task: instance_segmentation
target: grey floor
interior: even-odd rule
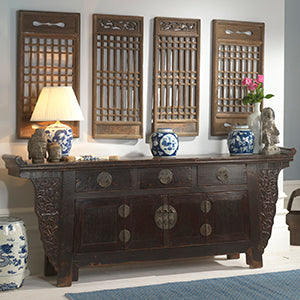
[[[55,287],[55,277],[31,276],[27,277],[22,288],[18,290],[7,292],[1,292],[0,296],[1,300],[8,299],[20,300],[27,299],[34,300],[63,299],[67,299],[64,294],[70,292],[81,292],[129,287],[157,284],[171,282],[197,280],[201,279],[223,277],[289,270],[300,268],[300,246],[291,246],[289,252],[279,253],[265,253],[263,257],[264,267],[260,269],[249,269],[245,262],[245,255],[241,253],[241,258],[237,260],[227,260],[225,256],[206,257],[191,259],[186,259],[138,263],[134,263],[110,266],[100,268],[86,269],[79,270],[79,281],[73,283],[72,287],[60,288]]]

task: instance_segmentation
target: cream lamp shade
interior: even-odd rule
[[[65,124],[60,123],[59,121],[76,121],[83,120],[83,115],[72,87],[67,86],[59,87],[44,87],[41,92],[31,117],[30,121],[56,121],[56,123],[50,125],[44,130],[47,135],[47,141],[49,144],[57,141],[61,148],[63,156],[68,156],[72,146],[73,134],[71,127]]]
[[[83,115],[72,87],[68,86],[64,86],[62,87],[44,87],[40,94],[34,110],[31,117],[30,121],[76,121],[83,120]]]

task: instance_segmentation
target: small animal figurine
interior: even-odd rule
[[[41,128],[35,130],[34,135],[33,133],[30,139],[29,139],[27,148],[29,155],[29,159],[32,159],[32,163],[44,163],[44,159],[46,158],[47,140],[47,135],[46,137],[45,129]]]
[[[275,123],[275,114],[272,108],[268,107],[263,109],[261,114],[262,128],[262,142],[264,145],[263,150],[262,148],[262,153],[267,155],[271,155],[280,153],[280,149],[275,145],[280,142],[279,141],[279,131],[276,126]]]
[[[48,161],[51,162],[59,162],[62,158],[62,150],[58,142],[54,142],[47,145],[48,157]]]

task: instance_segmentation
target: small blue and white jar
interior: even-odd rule
[[[172,129],[168,128],[159,128],[158,130],[151,135],[150,144],[152,154],[156,157],[167,157],[176,156],[178,148],[179,148],[179,141],[178,136],[174,133]]]
[[[15,217],[10,217],[0,217],[0,291],[14,290],[19,288],[23,285],[27,263],[28,255],[28,248],[25,225],[22,219]]]
[[[249,129],[248,125],[237,125],[235,126],[234,126],[232,131],[228,134],[227,143],[230,154],[235,155],[241,155],[252,154],[254,149],[254,143],[255,141],[253,132]]]

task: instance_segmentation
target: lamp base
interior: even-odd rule
[[[73,136],[72,128],[65,124],[63,124],[58,121],[55,123],[50,125],[46,128],[45,132],[47,136],[47,142],[49,143],[58,142],[61,148],[62,152],[62,156],[68,156],[72,146]]]

